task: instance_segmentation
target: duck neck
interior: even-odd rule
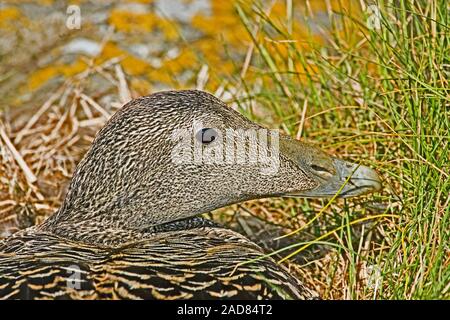
[[[89,221],[83,220],[72,220],[77,216],[64,213],[61,209],[39,226],[39,231],[49,232],[66,239],[90,244],[109,246],[118,246],[130,242],[150,238],[156,234],[166,232],[174,232],[191,229],[209,227],[207,228],[220,227],[216,223],[210,220],[197,216],[187,218],[154,225],[139,229],[133,228],[129,228],[127,224],[106,222],[101,222],[95,219]]]

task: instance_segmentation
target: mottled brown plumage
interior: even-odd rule
[[[279,136],[279,169],[270,175],[263,174],[262,164],[245,161],[241,163],[217,163],[205,161],[201,163],[177,163],[173,161],[173,151],[179,141],[174,138],[174,129],[191,130],[201,121],[203,128],[215,128],[216,132],[224,132],[228,129],[262,129],[258,125],[248,120],[211,95],[200,91],[187,90],[163,92],[133,100],[116,113],[98,133],[90,149],[77,167],[61,208],[43,224],[19,232],[0,243],[0,298],[49,299],[97,299],[142,298],[146,299],[211,298],[232,298],[265,299],[278,298],[309,299],[317,296],[270,258],[244,263],[261,256],[263,252],[258,246],[241,235],[198,217],[202,213],[245,200],[274,196],[330,196],[336,192],[349,174],[354,174],[349,184],[341,191],[344,196],[353,196],[379,188],[378,178],[372,170],[335,159],[317,149],[285,136]],[[211,150],[221,142],[218,136],[216,142],[200,144],[201,150],[212,157]],[[259,142],[257,148],[265,148]]]

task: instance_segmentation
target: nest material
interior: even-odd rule
[[[41,222],[54,212],[60,206],[67,185],[76,165],[89,147],[96,133],[115,110],[132,98],[118,59],[112,59],[99,66],[91,68],[67,81],[37,109],[20,112],[0,113],[0,238],[7,237],[16,231]],[[97,81],[99,76],[109,84],[102,93],[90,94],[86,88],[92,87],[91,82]]]

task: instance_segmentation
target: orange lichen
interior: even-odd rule
[[[80,58],[70,64],[56,64],[49,66],[44,67],[37,70],[30,75],[28,79],[28,88],[31,90],[35,90],[42,86],[50,80],[58,76],[70,77],[83,71],[88,67],[86,63]]]
[[[179,38],[179,34],[177,26],[175,22],[165,19],[158,19],[158,23],[157,26],[163,33],[166,39],[170,41],[175,40]]]
[[[172,74],[166,70],[162,69],[151,69],[146,75],[149,80],[153,83],[162,83],[173,86],[176,82],[174,79],[173,74]]]
[[[212,16],[205,16],[202,14],[195,15],[192,20],[192,26],[202,31],[205,35],[214,37],[215,38],[221,37],[230,45],[237,47],[239,47],[251,40],[246,30],[235,11],[234,1],[212,1]]]
[[[155,27],[159,22],[159,18],[155,14],[151,13],[138,13],[121,10],[112,10],[109,19],[109,23],[115,27],[119,31],[130,33],[133,32],[148,32],[153,31]]]
[[[191,49],[187,48],[181,51],[181,52],[176,58],[167,60],[164,63],[161,69],[165,69],[170,71],[169,72],[173,74],[177,74],[188,69],[193,69],[191,68],[195,65],[197,61],[197,57]]]
[[[147,80],[136,78],[132,78],[130,82],[130,86],[132,90],[136,92],[136,94],[140,96],[147,95],[151,93],[151,87],[152,89],[151,83]]]
[[[67,65],[61,65],[59,68],[59,72],[63,74],[65,77],[69,77],[82,72],[87,69],[88,66],[86,62],[80,58],[71,64]]]
[[[149,4],[153,3],[153,0],[125,0],[126,2],[137,3],[145,4]]]
[[[28,87],[32,90],[34,90],[38,88],[45,83],[59,74],[59,71],[57,67],[53,66],[49,66],[38,70],[31,74],[28,80]]]
[[[298,75],[298,79],[299,78],[301,82],[307,82],[308,80],[307,74],[312,75],[317,74],[319,70],[319,67],[318,69],[317,65],[310,63],[304,66],[304,65],[298,62],[295,65],[295,71]]]
[[[176,75],[178,75],[185,71],[189,70],[193,70],[197,69],[198,64],[198,60],[196,55],[194,51],[189,48],[184,48],[177,57],[170,59],[165,60],[160,68],[156,68],[152,69],[147,72],[147,78],[153,83],[158,82],[177,87]]]
[[[7,8],[0,9],[0,28],[6,28],[10,27],[11,23],[13,23],[21,18],[22,16],[21,12],[16,8],[14,7],[5,7]]]
[[[203,51],[202,53],[203,57],[202,62],[206,62],[210,67],[211,71],[215,73],[231,75],[234,69],[233,61],[228,57],[224,54],[220,54],[224,51],[220,49],[220,43],[217,52],[219,53],[211,54],[212,50],[211,48],[210,51]]]
[[[127,73],[132,76],[140,75],[146,73],[149,67],[148,63],[142,60],[137,58],[130,55],[128,55],[121,63],[126,73]]]
[[[149,64],[145,61],[136,57],[135,57],[126,51],[120,48],[115,44],[111,42],[105,43],[105,45],[98,59],[96,59],[96,63],[100,63],[105,61],[109,59],[117,57],[122,58],[121,63],[126,73],[133,76],[144,74],[149,70]]]
[[[39,0],[38,3],[45,6],[50,6],[54,4],[54,0]]]

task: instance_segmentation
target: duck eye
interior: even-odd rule
[[[204,144],[208,144],[212,142],[216,139],[218,135],[216,131],[214,129],[210,128],[202,128],[197,134],[197,139]]]

